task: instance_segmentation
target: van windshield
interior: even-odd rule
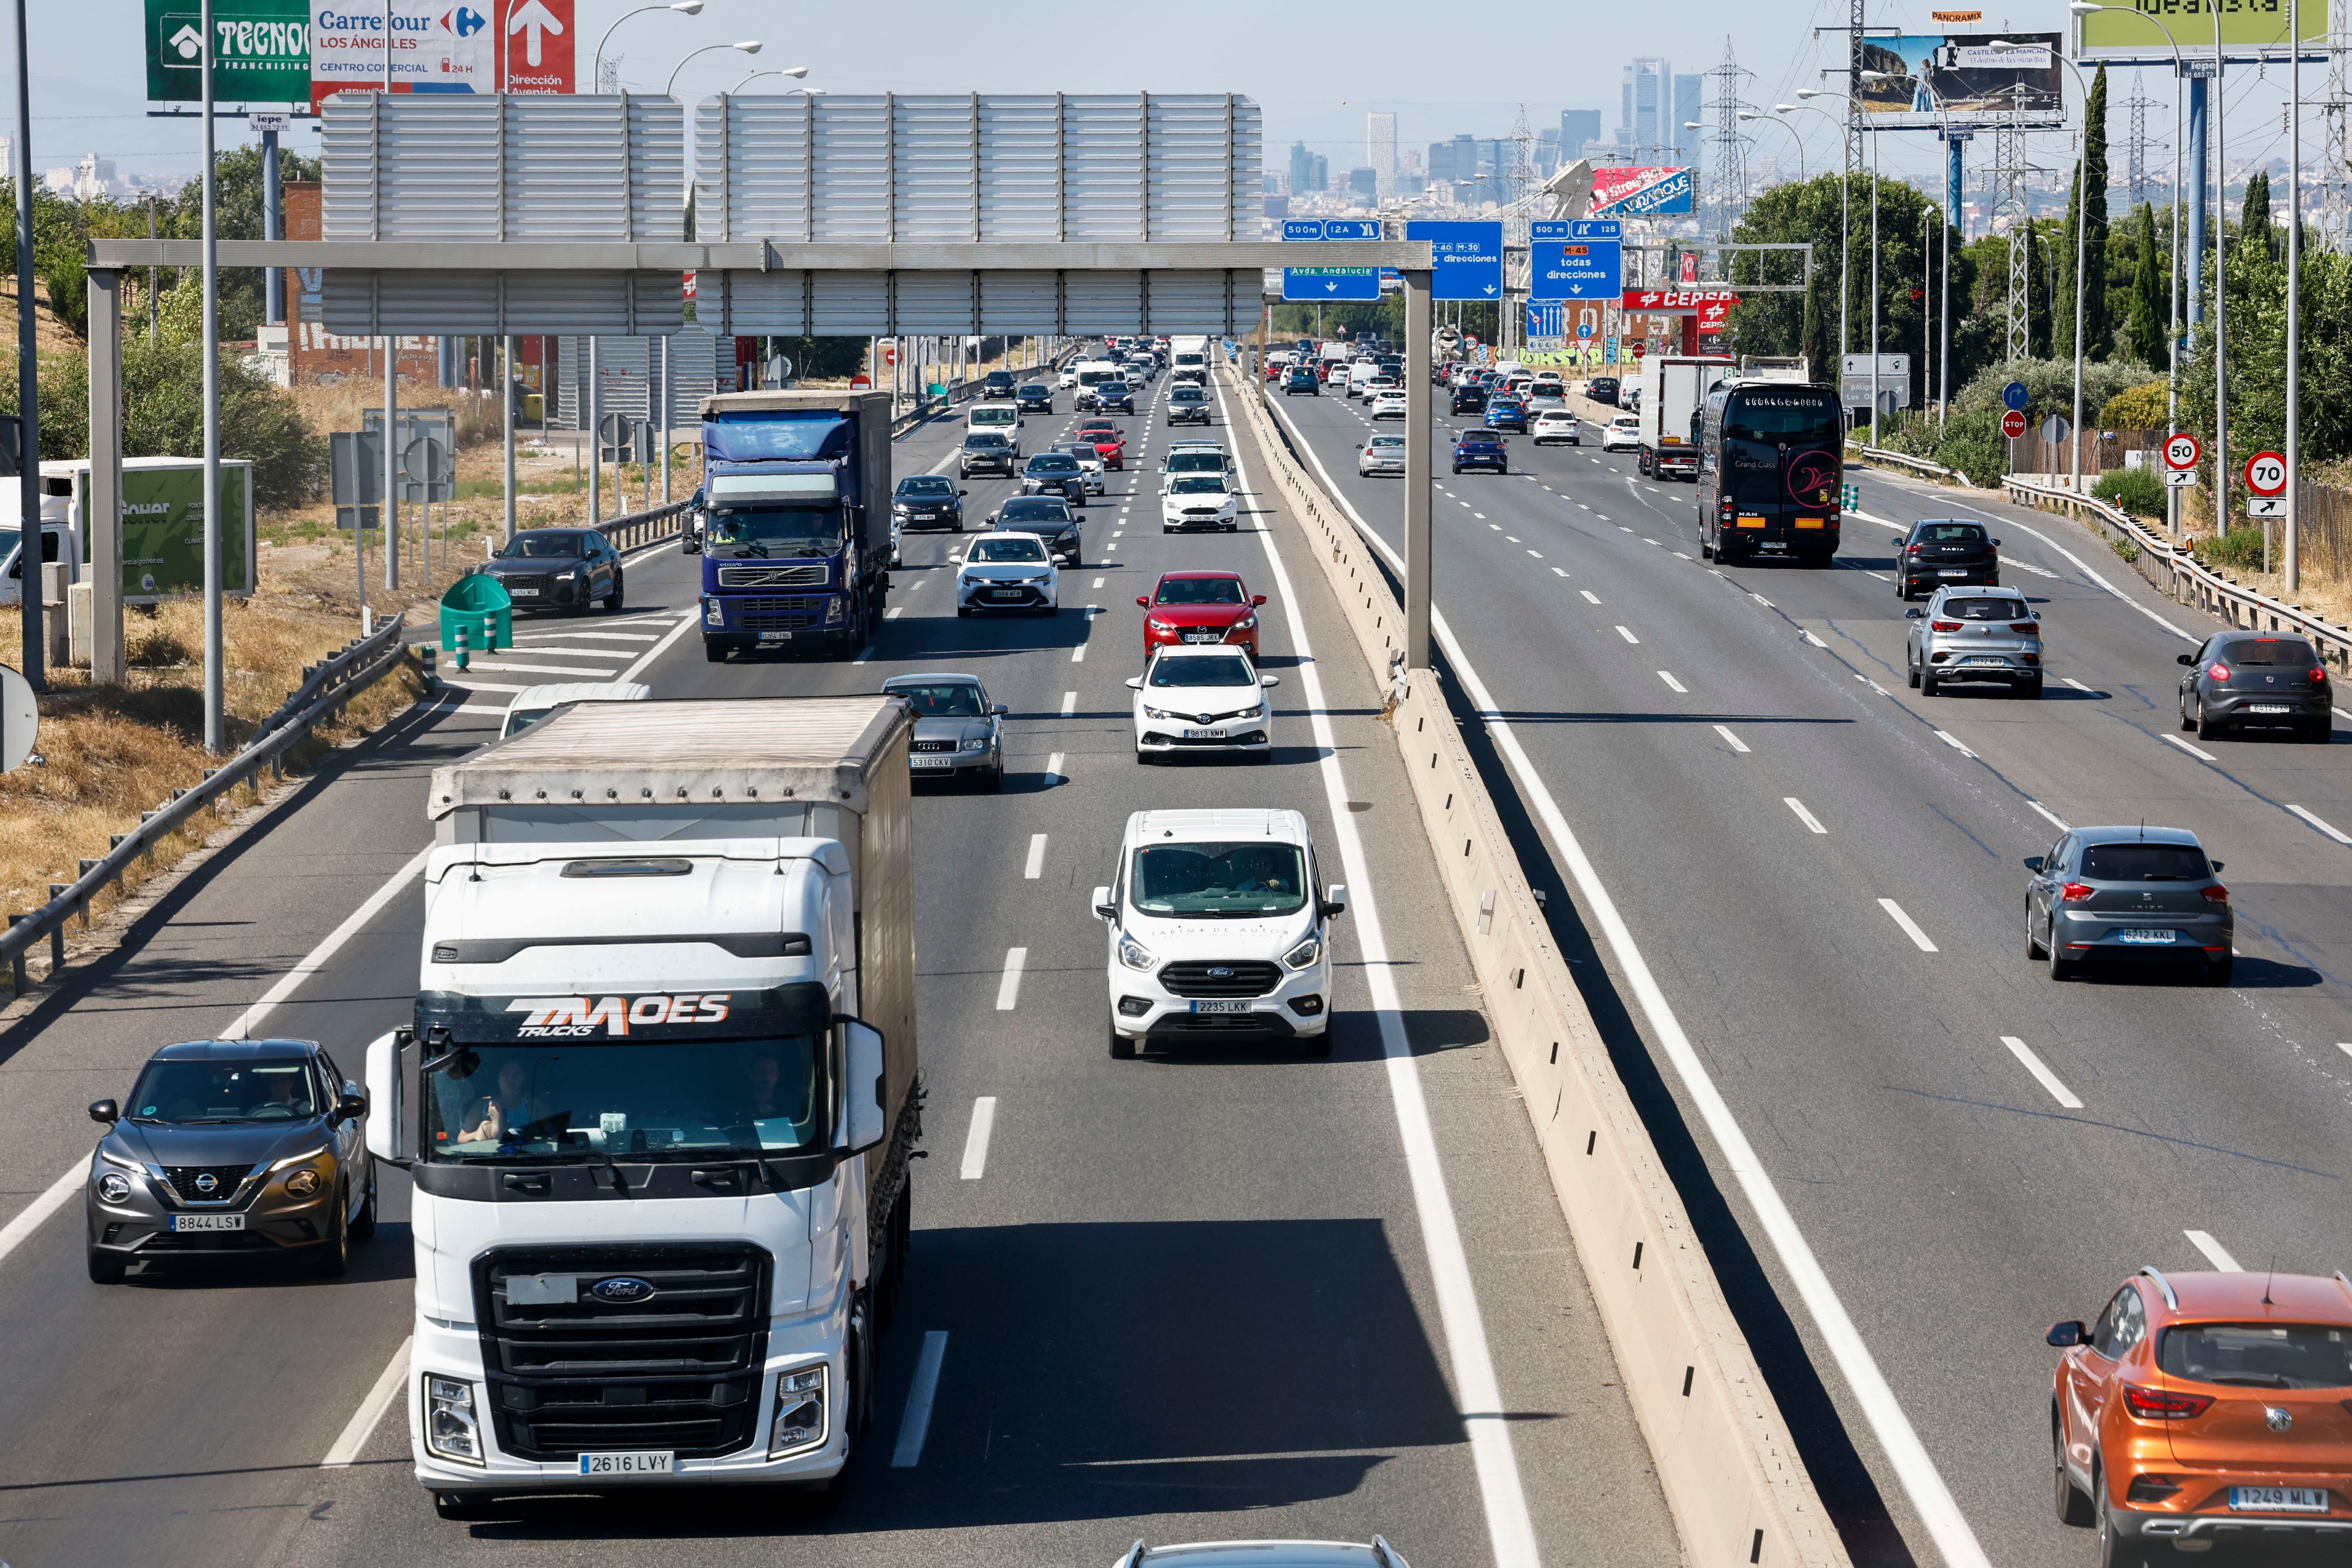
[[[1134,858],[1132,902],[1142,912],[1161,916],[1225,918],[1253,918],[1295,912],[1304,906],[1307,888],[1304,852],[1296,845],[1263,841],[1201,842],[1150,846],[1139,849]]]

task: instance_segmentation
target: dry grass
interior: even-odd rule
[[[131,676],[123,687],[92,687],[82,670],[55,671],[52,692],[42,698],[39,750],[47,763],[0,776],[0,913],[13,914],[47,902],[49,885],[75,880],[79,860],[106,854],[110,835],[131,831],[142,814],[203,780],[201,606],[184,602],[130,612],[126,633]],[[239,747],[301,680],[301,668],[339,649],[351,636],[352,622],[289,606],[283,595],[266,592],[249,602],[230,601],[224,614],[225,703],[231,750]],[[412,667],[399,670],[352,701],[340,723],[325,725],[287,755],[293,769],[382,725],[422,695],[422,679]],[[195,849],[216,824],[201,813],[157,847],[152,860],[95,902],[101,914],[141,883]],[[21,646],[21,613],[0,608],[0,648]]]

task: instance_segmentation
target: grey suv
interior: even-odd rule
[[[1937,588],[1926,610],[1915,607],[1906,613],[1911,623],[1906,637],[1906,665],[1909,685],[1933,697],[1946,682],[1987,681],[2006,684],[2020,697],[2039,698],[2043,682],[2040,618],[2014,591],[1975,587]]]
[[[2208,858],[2197,837],[2187,830],[2161,827],[2116,826],[2068,829],[2046,854],[2023,862],[2032,874],[2026,900],[2026,954],[2029,961],[2046,958],[2052,980],[2069,979],[2087,960],[2120,959],[2198,964],[2209,984],[2226,984],[2232,974],[2234,921],[2226,889],[2216,879],[2223,864]]]
[[[2311,644],[2301,637],[2226,632],[2210,637],[2198,653],[2178,655],[2179,664],[2189,667],[2179,684],[2179,721],[2182,730],[2195,728],[2200,738],[2214,739],[2227,729],[2257,726],[2288,728],[2304,741],[2326,745],[2331,738],[2331,690],[2326,670]]]

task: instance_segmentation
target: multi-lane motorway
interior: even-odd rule
[[[2051,1321],[2093,1314],[2137,1266],[2330,1271],[2352,1264],[2343,1131],[2352,1091],[2352,749],[2247,739],[2200,742],[2176,728],[2174,658],[2219,626],[2152,593],[2086,529],[2060,518],[1871,473],[1835,568],[1717,568],[1699,557],[1691,485],[1641,479],[1633,455],[1510,440],[1512,474],[1446,474],[1454,420],[1439,421],[1433,587],[1455,703],[1487,743],[1490,782],[1518,808],[1518,843],[1620,1059],[1707,1235],[1713,1255],[1857,1560],[2086,1563],[2093,1542],[2053,1519],[2048,1419]],[[2226,989],[2158,973],[2053,982],[2025,952],[2023,858],[2050,848],[2062,826],[2140,822],[2193,828],[2226,867],[2241,952]],[[1987,519],[2015,586],[2042,613],[2051,679],[2039,703],[1987,686],[1927,698],[1907,689],[1888,536],[1916,517]],[[1372,428],[1355,402],[1275,397],[1307,462],[1392,550],[1402,544],[1400,484],[1355,477],[1355,448]]]
[[[577,1563],[592,1540],[711,1562],[1108,1563],[1134,1539],[1385,1535],[1416,1563],[1674,1563],[1678,1550],[1507,1068],[1492,1045],[1371,686],[1292,523],[1261,484],[1237,536],[1163,538],[1155,500],[1165,384],[1129,428],[1149,433],[1087,514],[1086,566],[1064,574],[1066,612],[1054,619],[960,620],[951,614],[955,535],[910,535],[880,637],[858,662],[704,662],[691,622],[697,563],[666,548],[631,560],[625,613],[522,626],[517,650],[474,671],[489,686],[616,674],[675,698],[856,692],[912,669],[972,670],[1012,711],[1003,795],[923,794],[918,804],[919,1006],[929,1100],[908,1293],[886,1344],[876,1426],[835,1512],[796,1498],[679,1490],[517,1505],[475,1523],[442,1522],[411,1478],[397,1391],[411,1310],[405,1181],[384,1172],[384,1224],[348,1279],[219,1266],[96,1287],[83,1278],[79,1182],[94,1131],[82,1114],[163,1041],[238,1032],[317,1037],[353,1073],[364,1041],[404,1018],[415,985],[425,773],[491,735],[503,696],[454,693],[350,753],[162,903],[128,944],[0,1037],[0,1550],[12,1563]],[[1249,803],[1298,807],[1350,882],[1332,1058],[1229,1048],[1113,1063],[1104,1051],[1104,938],[1087,906],[1127,813],[1141,806]],[[1274,767],[1136,766],[1124,679],[1140,667],[1138,595],[1164,568],[1233,566],[1269,597],[1266,665],[1280,677]],[[1459,530],[1447,592],[1487,579],[1544,618],[1528,659],[1549,663],[1581,612],[1543,604],[1530,570]],[[958,430],[938,425],[899,443],[898,472],[947,467]],[[1757,984],[1749,958],[1732,952],[1702,994],[1733,998]],[[912,1377],[926,1342],[940,1345],[927,1421],[909,1409]],[[975,520],[1012,487],[969,481]],[[1068,418],[1030,421],[1032,449]],[[1268,459],[1238,442],[1246,480]]]

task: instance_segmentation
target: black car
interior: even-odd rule
[[[896,487],[893,500],[894,517],[903,529],[945,527],[961,533],[964,525],[961,500],[967,492],[951,485],[943,476],[925,474],[903,478]]]
[[[1087,489],[1085,474],[1076,458],[1066,453],[1048,451],[1032,457],[1021,472],[1022,495],[1026,496],[1057,494],[1066,498],[1073,508],[1083,509],[1086,504]]]
[[[1059,496],[1043,494],[1008,498],[989,521],[992,530],[1035,534],[1045,541],[1048,551],[1063,563],[1074,568],[1079,565],[1082,552],[1082,524],[1067,501]]]
[[[1466,383],[1453,389],[1450,412],[1456,416],[1465,414],[1485,414],[1487,405],[1487,397],[1484,389],[1474,383]]]
[[[1013,441],[1003,434],[990,431],[968,433],[959,453],[960,477],[970,478],[974,472],[994,472],[1012,478],[1017,471],[1017,455]]]
[[[1021,385],[1014,396],[1020,414],[1038,413],[1049,415],[1054,412],[1054,390],[1049,384],[1039,383]]]
[[[1612,406],[1619,405],[1620,383],[1617,377],[1597,376],[1590,379],[1587,384],[1587,395],[1591,401]]]
[[[1458,476],[1467,468],[1485,468],[1499,473],[1508,473],[1507,450],[1501,432],[1491,428],[1472,428],[1462,431],[1456,441],[1453,460],[1453,472]]]
[[[978,676],[957,673],[916,673],[886,679],[881,690],[906,699],[915,721],[909,746],[910,771],[917,779],[930,778],[952,784],[972,780],[992,792],[1001,791],[1004,776],[1001,721],[1008,707],[991,701]]]
[[[93,1282],[120,1283],[131,1264],[193,1257],[307,1255],[329,1277],[347,1271],[352,1244],[373,1236],[377,1219],[376,1176],[362,1127],[367,1103],[318,1043],[293,1039],[199,1040],[165,1046],[142,1069],[126,1105],[102,1099],[88,1107],[91,1119],[106,1128],[94,1151],[85,1195],[87,1268]]]
[[[1319,395],[1320,383],[1313,369],[1302,365],[1294,368],[1284,377],[1283,389],[1286,396],[1303,392],[1311,395]]]
[[[2311,643],[2302,637],[2232,631],[2213,635],[2196,654],[2178,655],[2179,663],[2190,668],[2179,682],[2179,721],[2182,730],[2194,728],[2201,739],[2214,739],[2229,729],[2261,727],[2287,728],[2306,742],[2326,744],[2331,737],[2332,687],[2325,666]]]
[[[1491,428],[1526,434],[1528,427],[1528,413],[1526,404],[1518,398],[1507,396],[1492,399],[1483,422]]]
[[[1906,603],[1942,585],[2000,585],[1999,540],[1990,537],[1981,523],[1949,520],[1924,520],[1914,522],[1907,535],[1890,539],[1897,552],[1894,579],[1896,595]]]
[[[1130,384],[1119,381],[1100,383],[1095,389],[1094,412],[1103,414],[1117,412],[1130,415],[1134,413],[1134,392]]]
[[[1012,372],[1004,370],[988,372],[982,379],[981,397],[986,400],[997,400],[1013,397],[1015,389],[1015,377]]]
[[[1169,395],[1168,420],[1170,424],[1195,423],[1204,426],[1211,425],[1212,396],[1205,387],[1185,382],[1172,387]]]
[[[522,529],[490,559],[473,569],[498,581],[512,597],[514,609],[561,609],[574,614],[584,613],[592,602],[601,602],[607,613],[621,610],[625,599],[624,571],[619,552],[594,529],[551,528]]]

